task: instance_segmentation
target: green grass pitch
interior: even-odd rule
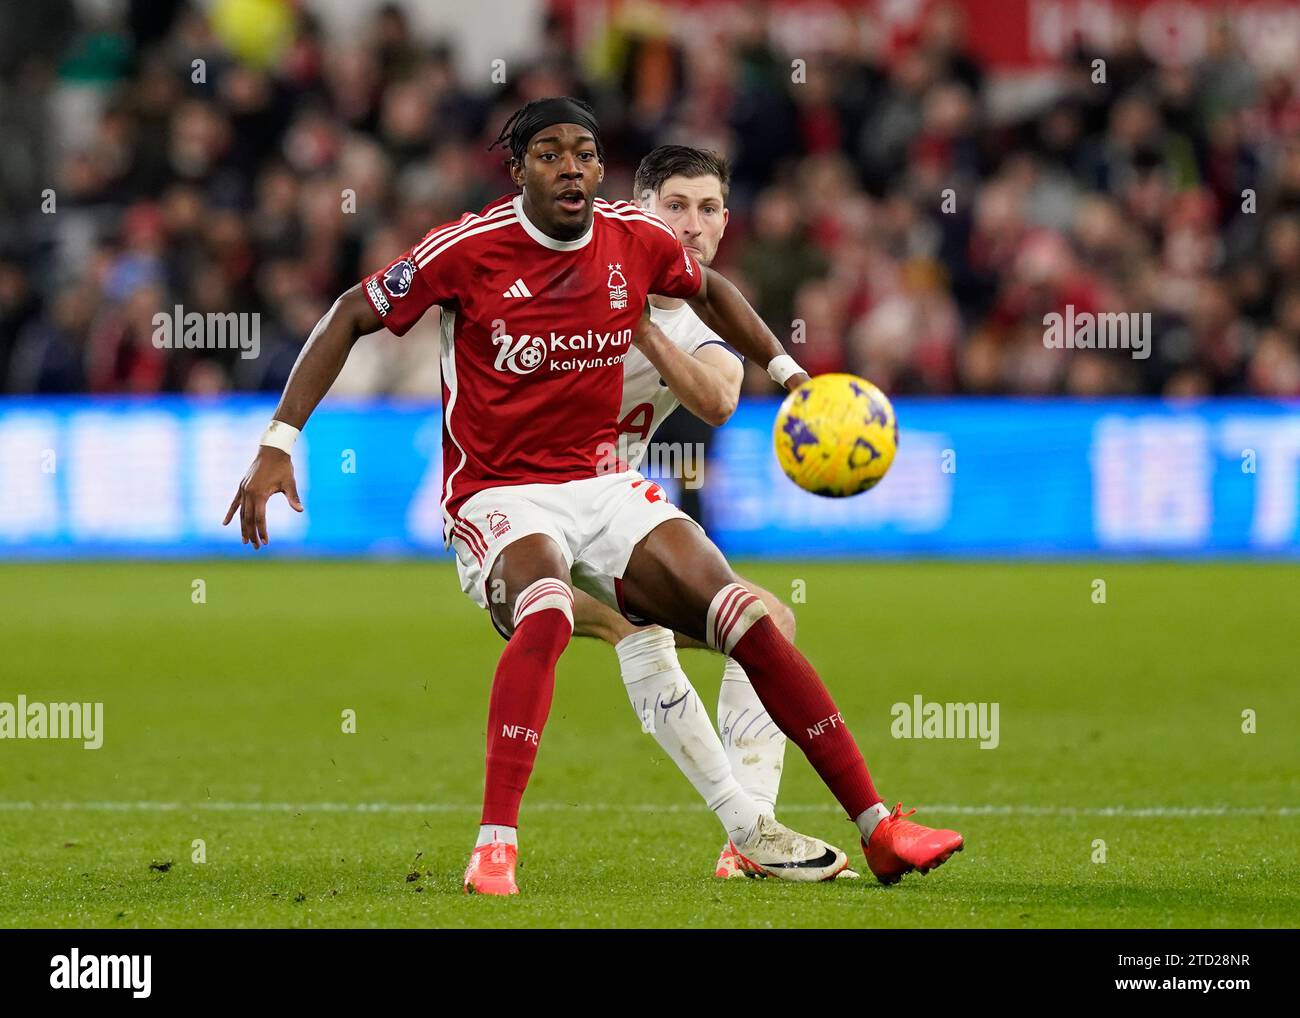
[[[259,561],[235,562],[6,565],[0,568],[0,701],[103,701],[105,745],[94,752],[66,742],[0,740],[0,924],[11,926],[943,926],[1290,926],[1300,914],[1300,691],[1297,668],[1300,571],[1295,565],[1127,563],[741,563],[741,572],[787,596],[803,580],[798,641],[830,686],[886,797],[920,807],[919,821],[961,829],[968,848],[936,872],[885,889],[869,879],[813,886],[711,879],[721,829],[630,711],[610,648],[577,640],[561,659],[555,703],[522,813],[520,899],[464,898],[458,882],[478,825],[487,693],[501,642],[443,564]],[[892,738],[890,706],[919,694],[929,701],[998,702],[1001,744]],[[780,814],[787,823],[843,845],[864,870],[855,833],[796,749],[789,748]],[[713,713],[722,659],[685,651],[682,662]],[[356,711],[356,733],[343,733],[342,711]],[[1094,579],[1106,581],[1106,604],[1093,603]],[[192,601],[193,580],[205,581],[206,604]],[[1242,732],[1245,710],[1255,711],[1257,732]]]

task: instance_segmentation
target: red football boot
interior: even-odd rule
[[[874,829],[869,842],[864,840],[862,845],[870,870],[883,885],[897,883],[904,874],[914,869],[924,874],[943,863],[954,853],[963,850],[963,836],[952,830],[927,828],[904,818],[915,813],[915,808],[903,814],[899,802],[889,817],[881,820]]]
[[[515,877],[517,858],[517,846],[495,841],[475,848],[464,876],[464,890],[466,894],[476,893],[502,896],[520,894]]]

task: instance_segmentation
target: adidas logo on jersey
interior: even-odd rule
[[[517,298],[532,297],[533,295],[528,289],[521,277],[519,278],[501,295],[506,298]]]

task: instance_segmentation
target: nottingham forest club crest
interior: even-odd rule
[[[628,306],[627,281],[621,271],[621,262],[608,265],[610,271],[607,284],[609,288],[610,304],[610,310],[623,310]]]
[[[498,510],[494,510],[487,515],[486,522],[494,538],[498,538],[510,531],[510,524],[506,515]]]

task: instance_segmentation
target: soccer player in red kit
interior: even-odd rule
[[[604,169],[597,125],[589,107],[569,98],[532,101],[512,117],[498,140],[510,144],[510,175],[521,191],[432,231],[401,258],[341,296],[313,331],[225,520],[239,512],[243,540],[256,548],[267,542],[265,501],[279,491],[301,512],[288,448],[336,377],[355,339],[385,326],[400,336],[435,303],[442,307],[444,432],[443,535],[456,552],[463,589],[490,614],[507,643],[496,670],[489,706],[485,792],[480,836],[464,878],[467,892],[516,894],[517,814],[551,705],[556,662],[573,633],[572,583],[635,620],[650,621],[702,641],[739,662],[775,723],[801,750],[859,829],[869,868],[888,884],[914,868],[925,873],[963,847],[959,833],[922,827],[885,807],[843,718],[814,670],[773,624],[762,601],[743,586],[703,531],[634,470],[609,471],[606,450],[616,447],[623,364],[650,293],[686,299],[708,327],[791,389],[807,379],[733,285],[695,260],[660,219],[635,205],[596,198]],[[827,879],[847,865],[847,856],[808,837],[804,865],[813,879]],[[762,815],[736,842],[761,853],[766,839],[789,833]]]

